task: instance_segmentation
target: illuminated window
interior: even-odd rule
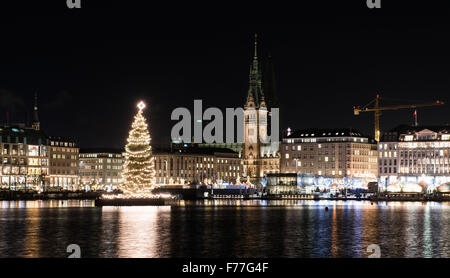
[[[28,148],[28,156],[39,156],[39,146],[35,146],[29,145]]]

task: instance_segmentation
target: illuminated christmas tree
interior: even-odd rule
[[[126,193],[149,193],[153,189],[155,173],[152,152],[150,144],[150,135],[145,117],[143,115],[143,109],[145,108],[145,104],[141,101],[137,106],[139,110],[134,119],[127,141],[125,148],[126,153],[125,158],[125,162],[123,172],[124,185],[122,189]]]

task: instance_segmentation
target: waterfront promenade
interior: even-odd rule
[[[264,194],[259,194],[253,190],[234,190],[216,189],[212,190],[208,189],[184,189],[172,192],[158,190],[156,193],[171,193],[173,199],[180,200],[336,200],[375,201],[419,201],[423,202],[430,201],[438,202],[443,201],[450,201],[450,194],[441,194],[437,193],[433,194],[405,193],[390,193],[382,192],[374,194],[358,194],[338,195],[334,196],[329,194],[316,193],[312,194],[274,194],[270,195]],[[133,200],[128,200],[125,202],[111,200],[105,201],[101,196],[105,194],[114,195],[114,192],[107,192],[61,191],[40,193],[36,192],[4,191],[0,191],[0,201],[3,200],[97,200],[97,203],[101,205],[107,204],[118,205],[159,205],[164,204],[164,202],[155,202],[153,199],[150,203],[139,199]]]

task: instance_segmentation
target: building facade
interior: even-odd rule
[[[78,165],[79,161],[79,149],[73,140],[69,140],[59,137],[48,137],[49,141],[49,153],[50,155],[49,174],[47,179],[49,187],[55,190],[79,190],[79,169]]]
[[[81,187],[86,190],[112,190],[119,189],[122,182],[122,173],[124,162],[125,162],[122,150],[108,149],[81,149],[79,156],[79,171]]]
[[[210,148],[183,148],[171,150],[153,150],[156,184],[161,185],[172,185],[176,184],[180,185],[195,184],[232,184],[239,183],[243,174],[243,170],[241,164],[241,160],[238,154],[230,149]]]
[[[412,127],[410,126],[400,126],[389,132],[384,133],[381,140],[378,145],[379,159],[379,183],[381,186],[381,190],[391,191],[416,192],[432,192],[439,189],[440,186],[444,186],[450,182],[450,128],[446,126]]]
[[[296,131],[283,140],[281,148],[281,173],[294,173],[306,175],[313,177],[321,177],[330,179],[334,179],[339,183],[357,183],[362,187],[366,186],[370,182],[376,181],[378,172],[377,155],[377,146],[375,142],[369,138],[362,135],[359,131],[350,129],[307,129]]]
[[[49,158],[48,139],[41,131],[29,128],[19,126],[15,127],[0,126],[0,157],[1,161],[0,168],[0,188],[4,190],[35,190],[40,191],[44,190],[46,185],[45,181],[49,171]]]

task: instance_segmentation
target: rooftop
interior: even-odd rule
[[[111,148],[82,148],[84,149],[80,149],[79,153],[82,154],[90,154],[88,153],[95,154],[121,154],[125,151],[124,150]]]
[[[428,126],[426,125],[420,126],[400,125],[389,131],[388,132],[392,133],[405,134],[411,132],[416,132],[421,131],[427,129],[436,132],[450,133],[450,126],[448,125],[432,125]]]
[[[230,149],[226,148],[208,148],[204,147],[200,148],[194,147],[186,147],[188,148],[184,148],[162,149],[153,149],[153,153],[155,154],[174,153],[193,154],[204,155],[214,155],[219,153],[226,154],[235,154],[237,155],[238,153]]]
[[[359,130],[349,128],[327,129],[319,129],[314,128],[310,129],[305,129],[293,131],[291,135],[286,137],[287,138],[307,138],[328,137],[363,137],[367,138],[368,136],[363,135]]]
[[[70,138],[67,138],[59,136],[48,136],[48,139],[52,141],[65,142],[70,142],[75,143],[75,140]]]
[[[11,143],[16,142],[24,143],[25,137],[28,144],[46,144],[47,137],[45,133],[39,130],[40,131],[30,128],[15,126],[0,126],[0,136],[2,142],[6,142],[8,137]]]

